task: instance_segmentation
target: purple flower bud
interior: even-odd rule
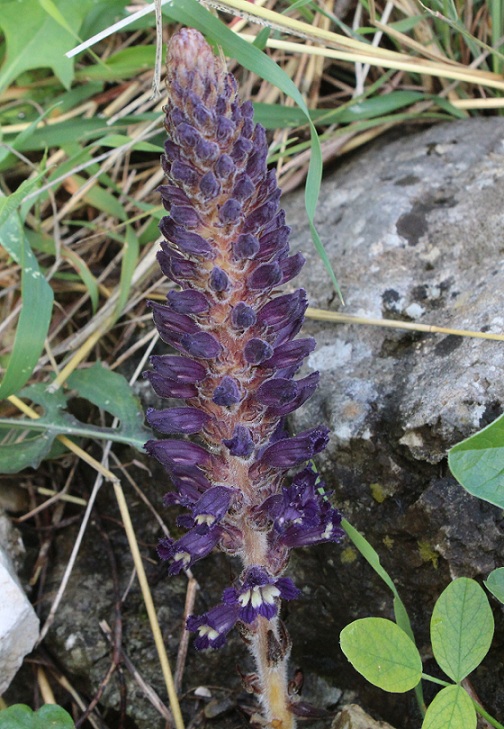
[[[263,454],[261,460],[266,466],[274,468],[287,469],[301,464],[309,460],[326,447],[329,439],[329,430],[325,427],[319,426],[293,437],[280,440],[267,448]]]
[[[216,197],[219,193],[221,188],[213,172],[209,170],[201,179],[199,185],[200,190],[206,199],[212,199]]]
[[[170,493],[166,494],[164,498],[164,504],[170,504],[176,503],[185,506],[191,506],[212,486],[201,470],[196,466],[183,466],[177,465],[170,469],[170,476],[176,489],[178,490],[178,494]]]
[[[233,378],[225,374],[220,383],[215,389],[211,400],[216,404],[225,407],[229,407],[240,402],[242,398],[237,381]]]
[[[219,178],[224,180],[228,178],[234,174],[236,168],[233,160],[228,154],[224,154],[220,156],[215,165],[215,173]]]
[[[241,214],[242,207],[239,201],[233,198],[229,198],[222,207],[219,212],[219,220],[224,224],[231,224],[236,222],[239,218]]]
[[[282,403],[275,404],[271,404],[268,413],[279,417],[287,415],[303,405],[310,396],[314,393],[319,381],[319,372],[313,372],[305,378],[294,383],[295,385],[296,393],[294,397]]]
[[[155,372],[144,372],[144,377],[149,380],[154,390],[158,396],[165,399],[172,398],[190,399],[197,396],[198,392],[197,388],[192,384],[171,380],[160,375]]]
[[[174,466],[206,466],[210,464],[211,460],[210,454],[202,447],[194,443],[188,441],[170,440],[166,439],[157,441],[151,440],[145,444],[145,448],[149,454],[157,458],[163,466],[170,469]]]
[[[298,392],[296,383],[288,379],[278,377],[266,381],[259,387],[256,393],[257,400],[262,404],[270,406],[280,406],[289,403],[296,398]]]
[[[240,201],[244,201],[251,197],[255,190],[255,186],[254,184],[248,175],[244,174],[236,181],[235,186],[232,193],[234,198]]]
[[[173,310],[179,313],[190,314],[196,314],[208,311],[209,305],[207,298],[202,292],[187,289],[183,291],[169,291],[167,298],[169,304]]]
[[[192,434],[200,432],[204,425],[210,418],[210,416],[198,409],[190,407],[179,407],[160,410],[149,408],[146,413],[146,418],[150,426],[159,431],[166,434]]]
[[[161,246],[162,250],[157,253],[157,259],[164,275],[176,282],[182,284],[182,282],[198,278],[198,266],[193,262],[185,260],[182,256],[174,251],[170,250],[167,244],[162,241]]]
[[[192,126],[182,121],[176,128],[176,133],[178,140],[183,146],[192,148],[196,147],[197,144],[201,137],[198,131]]]
[[[252,365],[258,365],[271,357],[273,353],[273,349],[269,343],[259,338],[251,338],[246,344],[244,348],[244,357],[247,362]]]
[[[278,296],[265,304],[258,312],[258,323],[268,327],[272,331],[277,331],[293,320],[303,316],[308,304],[306,293],[303,289],[298,289],[295,293]]]
[[[240,136],[234,143],[231,153],[231,156],[234,161],[238,163],[242,162],[254,147],[252,141],[244,137]]]
[[[282,284],[287,282],[299,274],[305,262],[305,258],[299,253],[296,254],[280,261],[279,263],[282,273]]]
[[[178,161],[174,161],[171,167],[171,175],[173,179],[189,186],[192,186],[196,184],[198,180],[198,175],[195,169],[191,166]]]
[[[186,626],[189,631],[199,633],[194,641],[194,645],[197,650],[204,650],[210,648],[216,649],[221,647],[225,643],[227,635],[237,622],[238,616],[238,607],[221,604],[216,606],[201,616],[197,616],[191,615],[187,620]]]
[[[223,439],[223,443],[229,450],[231,456],[248,458],[254,450],[254,443],[249,429],[243,426],[238,425],[235,428],[232,439]]]
[[[250,290],[257,291],[269,290],[280,283],[282,279],[282,273],[278,263],[276,262],[263,264],[259,265],[248,278],[247,285]]]
[[[196,121],[199,127],[204,129],[204,128],[212,126],[214,118],[214,114],[207,109],[202,103],[197,102],[194,107],[192,116]]]
[[[153,318],[159,333],[163,340],[177,348],[181,340],[182,336],[195,335],[198,331],[198,327],[190,317],[184,314],[180,314],[172,310],[169,306],[158,304],[154,302],[148,302],[148,304],[153,310]]]
[[[170,210],[170,207],[174,205],[185,206],[190,205],[191,201],[183,190],[175,185],[160,185],[157,189],[161,196],[165,209]]]
[[[225,291],[229,288],[230,284],[229,278],[226,273],[222,269],[218,267],[214,267],[210,273],[209,282],[209,287],[214,291],[218,293]]]
[[[181,344],[188,354],[203,359],[214,359],[218,357],[222,349],[220,344],[214,336],[206,332],[196,332],[198,333],[182,335]]]
[[[274,230],[262,235],[259,240],[259,249],[256,258],[259,261],[265,261],[270,260],[273,256],[282,254],[289,249],[288,243],[290,232],[290,228],[287,226],[281,226]]]
[[[232,310],[231,316],[231,320],[234,328],[241,330],[247,329],[256,323],[257,317],[253,308],[243,302],[239,302]]]
[[[161,559],[173,562],[169,569],[169,574],[177,574],[183,569],[188,569],[198,560],[205,557],[211,552],[218,542],[220,537],[220,530],[217,526],[202,534],[195,529],[188,532],[179,540],[175,541],[169,538],[165,538],[160,541],[158,548],[158,553]]]
[[[196,383],[204,379],[207,373],[205,367],[201,364],[191,359],[185,357],[173,355],[152,355],[149,361],[154,368],[162,377],[176,380],[179,382]]]
[[[222,519],[229,509],[234,492],[234,490],[223,486],[215,486],[204,493],[195,505],[193,510],[194,526],[202,526],[211,527]]]
[[[240,234],[237,240],[233,245],[233,253],[238,260],[247,259],[253,259],[259,250],[259,241],[252,234]]]
[[[187,230],[182,226],[176,224],[173,218],[163,217],[159,226],[161,232],[167,240],[176,245],[185,254],[201,256],[208,259],[214,257],[214,252],[210,243],[201,236],[196,233]]]
[[[219,152],[219,148],[217,144],[202,138],[200,138],[196,146],[195,151],[195,156],[198,162],[203,164],[211,162],[217,159]]]
[[[180,147],[170,140],[166,140],[164,144],[165,156],[160,159],[163,165],[163,168],[167,174],[170,167],[165,167],[166,163],[171,163],[176,160],[180,162],[181,158]]]
[[[314,350],[316,343],[313,338],[306,338],[287,342],[275,348],[274,352],[271,358],[264,362],[263,366],[278,370],[282,370],[286,368],[293,368],[296,372],[303,360]]]
[[[179,225],[190,228],[194,228],[199,226],[201,221],[193,207],[180,205],[172,205],[170,212],[172,219]]]
[[[217,121],[216,132],[216,137],[219,143],[224,144],[232,137],[235,132],[236,128],[235,124],[229,119],[224,116],[220,116]]]
[[[255,233],[263,228],[266,224],[270,222],[272,217],[274,216],[278,207],[278,201],[273,198],[249,214],[246,219],[244,225],[244,230],[247,232],[251,232]]]

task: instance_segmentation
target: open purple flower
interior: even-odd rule
[[[257,616],[261,616],[267,619],[273,618],[278,612],[278,604],[279,598],[290,600],[296,598],[300,593],[290,578],[282,577],[276,579],[268,575],[264,568],[258,566],[248,568],[239,587],[227,588],[223,594],[223,601],[228,605],[239,605],[239,619],[246,623],[253,623]]]
[[[187,620],[186,627],[190,631],[199,633],[194,641],[194,645],[197,650],[202,650],[210,648],[216,649],[221,647],[225,643],[228,632],[235,626],[238,619],[238,607],[225,604],[220,604],[211,609],[206,613],[200,616],[191,615]]]

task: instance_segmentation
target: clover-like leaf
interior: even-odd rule
[[[454,581],[442,592],[435,605],[431,620],[431,639],[434,656],[442,670],[454,681],[460,682],[480,664],[490,648],[494,630],[494,621],[492,611],[485,593],[478,583],[469,578],[459,578]]]
[[[444,688],[438,693],[428,708],[422,724],[422,729],[476,729],[477,723],[477,715],[473,704],[467,693],[459,685],[452,685]]]
[[[448,462],[453,475],[470,494],[504,509],[504,414],[489,425],[474,435],[459,443],[448,452]]]
[[[394,693],[402,693],[414,688],[420,682],[422,671],[422,662],[416,646],[401,628],[394,622],[381,618],[365,618],[354,621],[343,629],[340,635],[341,650],[357,671],[363,675],[369,682],[387,691]]]
[[[34,712],[31,708],[23,704],[17,704],[0,711],[0,725],[1,729],[74,729],[75,725],[71,717],[62,707],[55,705],[47,704],[41,707],[38,711]]]
[[[489,575],[487,579],[484,584],[487,588],[500,602],[504,603],[504,567],[500,567],[492,571]]]

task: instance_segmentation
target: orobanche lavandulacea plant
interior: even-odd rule
[[[294,339],[302,325],[308,298],[303,290],[281,295],[276,289],[299,273],[304,261],[300,254],[290,255],[284,212],[278,208],[280,195],[274,172],[267,169],[267,143],[264,129],[253,121],[252,103],[239,101],[236,81],[197,30],[183,29],[173,37],[168,47],[168,99],[165,124],[169,136],[162,162],[169,183],[159,189],[169,214],[159,225],[165,239],[157,256],[163,273],[180,288],[169,292],[166,304],[150,303],[161,339],[181,354],[154,356],[148,378],[159,397],[184,399],[184,406],[147,411],[149,425],[172,438],[148,441],[145,448],[163,464],[176,491],[166,496],[166,502],[187,508],[177,524],[188,531],[179,539],[162,539],[158,554],[170,563],[169,574],[177,574],[217,548],[241,558],[243,571],[207,614],[189,616],[187,628],[196,633],[195,648],[220,648],[236,623],[255,659],[258,673],[246,678],[249,689],[260,695],[263,714],[259,724],[276,729],[292,729],[303,706],[288,692],[287,665],[291,642],[279,617],[280,599],[291,600],[300,594],[290,578],[283,576],[291,548],[341,539],[340,515],[321,494],[317,475],[306,463],[327,445],[328,429],[320,426],[291,437],[285,429],[284,417],[303,404],[318,385],[318,372],[297,380],[293,377],[315,345],[311,338]],[[287,481],[287,472],[302,466],[301,470]],[[198,434],[198,443],[184,437]]]

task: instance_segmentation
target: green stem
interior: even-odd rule
[[[422,679],[427,680],[434,683],[442,686],[445,687],[452,685],[451,683],[434,677],[429,675],[429,674],[422,673]]]
[[[478,702],[471,698],[471,699],[476,710],[487,722],[497,729],[504,729],[504,725],[500,723],[489,714]]]

